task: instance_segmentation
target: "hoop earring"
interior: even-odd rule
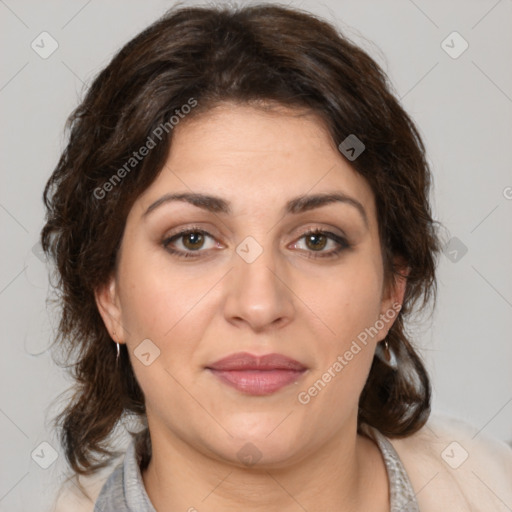
[[[396,370],[398,366],[397,358],[393,350],[389,346],[387,339],[382,342],[378,343],[376,348],[375,355],[384,363],[391,368]],[[384,349],[382,346],[384,343]]]
[[[116,341],[115,340],[115,336],[116,334],[114,330],[112,336],[116,344],[116,368],[117,370],[120,353],[120,344]]]

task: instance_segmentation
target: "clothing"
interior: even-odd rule
[[[96,502],[94,512],[156,512],[145,490],[139,467],[141,454],[136,451],[134,439],[128,446],[123,464],[118,466],[104,485]],[[376,430],[367,427],[368,435],[374,438],[383,455],[390,484],[390,512],[419,512],[414,493],[406,472],[395,450],[389,441]]]
[[[445,512],[503,512],[512,510],[512,448],[502,442],[487,438],[482,433],[462,422],[447,418],[433,417],[419,432],[401,440],[388,439],[375,429],[364,425],[364,433],[375,440],[383,456],[390,484],[390,504],[392,512]],[[139,466],[143,454],[136,451],[135,443],[133,439],[128,446],[123,462],[116,467],[107,478],[91,481],[89,487],[93,501],[79,500],[70,506],[69,495],[61,498],[53,512],[156,512],[145,490]]]
[[[123,464],[117,466],[103,487],[98,498],[95,503],[94,512],[156,512],[146,492],[139,467],[141,458],[141,454],[137,452],[133,438],[127,449]]]

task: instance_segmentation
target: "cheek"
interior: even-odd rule
[[[342,266],[330,278],[323,281],[323,286],[310,293],[308,300],[315,303],[310,309],[318,312],[326,328],[321,330],[326,335],[316,337],[317,353],[317,364],[305,388],[301,389],[304,394],[300,403],[308,402],[308,407],[321,413],[325,408],[331,409],[331,420],[334,424],[344,420],[346,415],[356,408],[361,391],[366,381],[373,359],[374,347],[378,333],[372,329],[379,317],[381,302],[381,286],[382,276],[381,269],[374,258],[361,256]]]
[[[357,410],[359,398],[366,381],[372,363],[376,339],[378,333],[372,329],[379,317],[381,288],[378,273],[368,269],[364,275],[348,274],[342,282],[330,282],[322,297],[322,305],[319,305],[323,320],[329,327],[329,331],[325,330],[326,336],[316,337],[317,351],[317,364],[306,384],[299,390],[302,394],[298,397],[298,401],[311,412],[311,416],[324,415],[326,428],[334,428],[344,422]]]
[[[317,312],[330,333],[337,341],[338,349],[342,349],[344,345],[366,328],[374,324],[378,318],[381,306],[382,276],[380,268],[369,259],[365,262],[363,258],[356,259],[353,263],[342,266],[323,280],[322,284],[313,288],[309,287],[309,293],[305,290],[303,294],[304,302],[311,307],[312,311]]]
[[[176,407],[184,407],[183,403],[175,403],[184,393],[179,384],[190,381],[192,368],[196,367],[199,362],[198,349],[215,312],[214,304],[218,291],[215,285],[221,276],[207,271],[200,273],[197,268],[175,268],[171,273],[170,268],[161,257],[150,259],[134,252],[124,261],[119,273],[124,284],[121,295],[123,324],[126,328],[127,336],[126,341],[129,348],[132,365],[139,384],[149,400],[169,404],[170,399]],[[145,366],[136,354],[140,354],[143,340],[150,340],[154,345],[149,344],[149,351],[158,355],[149,366]]]
[[[179,267],[171,273],[168,267],[161,264],[161,259],[150,261],[144,265],[138,265],[138,257],[133,257],[130,261],[126,261],[121,279],[126,283],[122,291],[122,312],[123,322],[129,332],[130,338],[153,337],[165,344],[169,339],[176,339],[176,333],[184,325],[197,324],[190,319],[197,319],[201,300],[215,284],[215,276],[210,273],[198,275],[197,269],[194,271]],[[181,341],[181,336],[177,338]]]

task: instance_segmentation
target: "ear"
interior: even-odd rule
[[[121,320],[122,319],[120,303],[117,288],[116,278],[113,274],[106,284],[95,290],[95,299],[99,312],[108,331],[112,339],[119,343],[125,343],[125,334]]]
[[[399,275],[395,274],[393,283],[391,283],[387,291],[386,289],[383,297],[383,301],[388,307],[393,305],[395,303],[402,305],[404,299],[406,288],[407,282],[407,278],[410,272],[410,268],[405,265],[401,265],[398,267],[399,271]]]
[[[406,264],[402,258],[395,258],[394,262],[395,268],[398,269],[399,275],[394,275],[394,280],[383,292],[381,303],[380,319],[383,319],[385,325],[383,329],[380,330],[377,341],[380,341],[384,339],[391,328],[402,306],[405,294],[407,282],[407,277],[410,273],[410,269]]]

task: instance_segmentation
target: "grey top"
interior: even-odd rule
[[[116,467],[103,486],[95,504],[94,512],[156,512],[146,492],[142,478],[140,465],[144,455],[139,451],[143,445],[137,445],[133,438],[127,448],[123,462]],[[374,439],[382,453],[385,464],[390,485],[390,512],[419,512],[418,506],[413,489],[404,467],[398,455],[388,439],[374,428],[364,425],[363,427],[365,434]],[[140,446],[137,451],[136,446]]]

